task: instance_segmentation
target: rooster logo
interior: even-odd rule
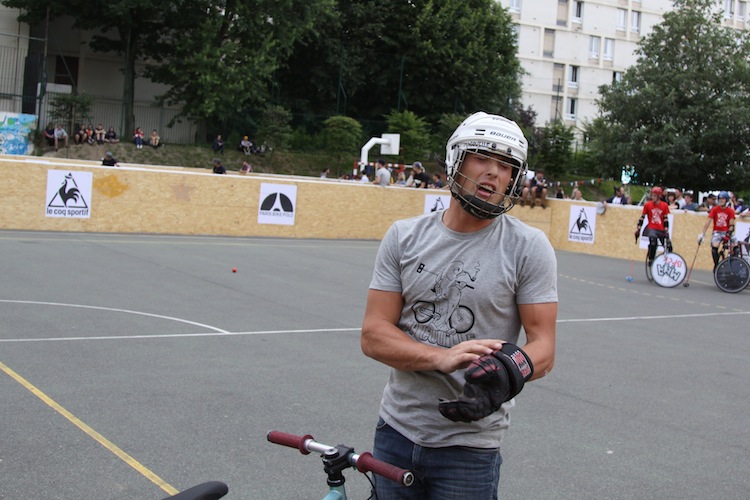
[[[588,218],[584,209],[582,207],[577,218],[571,227],[570,232],[573,233],[584,234],[582,233],[591,234],[591,230],[590,225]]]
[[[73,179],[72,174],[68,173],[65,177],[63,182],[58,192],[60,198],[63,202],[63,204],[67,207],[69,199],[74,201],[72,202],[78,202],[81,197],[80,191],[75,184],[75,180]]]
[[[581,212],[575,222],[576,228],[577,226],[579,233],[583,230],[588,230],[589,223],[587,219],[585,217],[585,213],[582,209]]]

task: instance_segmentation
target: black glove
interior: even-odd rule
[[[495,351],[476,360],[468,367],[464,375],[466,382],[461,395],[455,400],[447,400],[441,399],[439,403],[439,410],[443,416],[453,421],[470,422],[483,418],[497,411],[503,403],[511,399],[521,392],[525,382],[533,376],[533,366],[529,358],[524,351],[514,344],[505,343],[500,350]]]

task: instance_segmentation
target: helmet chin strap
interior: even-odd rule
[[[454,180],[451,190],[452,197],[456,199],[462,208],[471,215],[479,219],[493,219],[504,213],[510,209],[512,205],[508,206],[505,201],[506,196],[500,204],[494,204],[487,201],[474,195],[466,195],[461,193],[462,188]],[[459,173],[458,175],[463,177],[465,181],[476,183]]]

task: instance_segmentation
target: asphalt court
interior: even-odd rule
[[[359,327],[378,242],[24,232],[0,231],[0,495],[1,499],[157,499],[208,479],[228,482],[232,499],[304,499],[323,497],[327,488],[319,457],[268,443],[264,435],[271,429],[312,436],[329,444],[347,443],[360,452],[370,450],[377,409],[388,369],[360,354]],[[689,288],[664,289],[645,281],[642,263],[593,256],[558,252],[559,317],[556,367],[550,375],[527,386],[519,397],[503,447],[500,497],[506,499],[749,498],[750,494],[750,446],[748,382],[750,378],[750,290],[730,295],[717,290],[708,271],[694,271]],[[368,485],[361,474],[347,472],[350,498],[367,498]]]

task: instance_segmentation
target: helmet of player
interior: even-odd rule
[[[520,128],[515,122],[501,116],[478,112],[468,117],[453,133],[446,146],[446,177],[453,197],[457,199],[463,209],[479,219],[492,219],[506,212],[512,208],[522,191],[527,169],[526,161],[528,144]],[[494,158],[499,158],[512,166],[511,178],[506,191],[498,194],[502,195],[500,201],[496,204],[476,196],[473,189],[467,189],[466,183],[478,184],[461,173],[461,167],[467,153],[490,155]]]
[[[718,200],[723,199],[727,201],[728,202],[730,198],[728,192],[726,191],[720,191],[718,194],[717,198]]]
[[[663,194],[663,191],[661,187],[655,186],[657,187],[652,188],[651,190],[651,194],[654,195],[659,196],[657,197],[661,198]]]

